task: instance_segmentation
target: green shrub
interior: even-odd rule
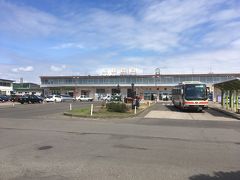
[[[126,104],[121,102],[110,102],[112,103],[107,103],[106,106],[107,110],[111,112],[119,112],[123,113],[127,111],[128,109]]]

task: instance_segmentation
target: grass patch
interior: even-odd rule
[[[136,115],[134,114],[134,110],[130,109],[129,111],[125,112],[112,112],[108,111],[106,107],[100,106],[94,106],[93,115],[92,117],[90,114],[90,107],[78,109],[74,109],[71,111],[64,112],[64,115],[70,116],[81,117],[101,118],[123,118],[132,117],[136,116],[137,115],[143,111],[147,108],[150,107],[146,104],[141,104],[141,106],[137,109],[137,113]]]

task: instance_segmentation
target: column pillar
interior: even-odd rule
[[[221,104],[223,108],[224,106],[224,98],[225,94],[223,89],[221,89]]]
[[[230,97],[229,98],[230,102],[229,100],[230,104],[230,108],[233,112],[233,105],[234,107],[233,103],[234,105],[233,100],[233,92],[234,91],[230,90],[230,95],[229,93]]]
[[[239,98],[238,100],[238,90],[236,90],[236,113],[238,110],[238,106],[239,108],[238,102]]]
[[[229,101],[228,103],[229,95],[229,91],[227,89],[225,98],[226,106],[227,111],[229,108]]]

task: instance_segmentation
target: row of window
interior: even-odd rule
[[[177,84],[180,82],[187,81],[200,81],[204,83],[215,83],[223,81],[234,78],[232,77],[222,77],[202,76],[197,77],[185,76],[177,77],[165,76],[164,76],[156,78],[152,77],[153,78],[145,77],[147,78],[139,77],[129,77],[123,78],[125,77],[113,78],[98,78],[92,79],[94,78],[84,79],[46,79],[42,80],[42,84],[70,84],[74,85],[81,84],[129,84],[133,83],[138,84]]]
[[[11,85],[11,83],[4,82],[0,82],[0,86],[10,87]]]
[[[172,94],[175,95],[181,95],[181,88],[175,88],[172,90]]]

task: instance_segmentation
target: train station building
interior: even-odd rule
[[[104,76],[43,76],[40,77],[41,81],[41,88],[43,88],[44,95],[53,94],[68,94],[74,97],[81,95],[85,95],[91,97],[98,100],[101,96],[114,94],[119,92],[124,97],[131,97],[132,92],[139,96],[143,99],[148,100],[160,99],[161,100],[164,95],[171,95],[171,91],[174,86],[181,82],[186,81],[199,81],[207,84],[211,92],[213,92],[213,84],[224,81],[240,77],[240,73],[226,73],[220,74],[211,73],[207,74],[164,74],[142,75],[126,75]]]

